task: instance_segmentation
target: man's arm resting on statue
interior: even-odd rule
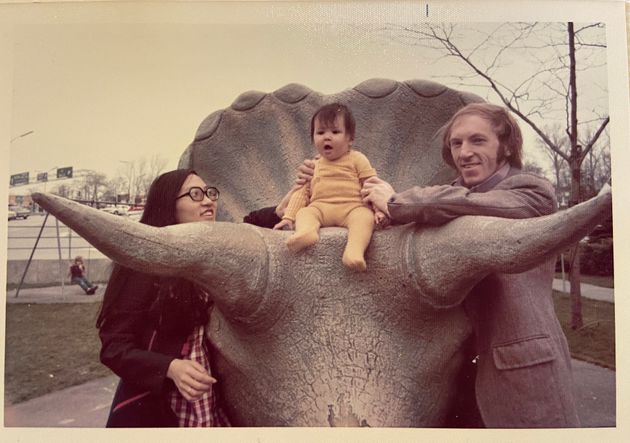
[[[526,174],[520,174],[506,179],[494,189],[486,192],[472,192],[465,187],[448,185],[427,187],[415,187],[403,192],[395,194],[388,203],[388,209],[393,220],[398,223],[418,222],[427,224],[440,225],[458,217],[468,215],[477,215],[519,219],[541,216],[553,213],[556,209],[556,201],[552,185],[546,180]]]

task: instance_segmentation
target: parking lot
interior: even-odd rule
[[[46,217],[42,214],[33,214],[26,219],[8,220],[7,260],[27,260],[31,254],[41,230],[41,236],[32,259],[68,259],[80,254],[86,259],[95,258],[104,258],[105,256],[91,246],[81,237],[50,214],[42,231],[42,226]]]

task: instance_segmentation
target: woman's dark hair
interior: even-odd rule
[[[145,206],[140,222],[151,226],[160,227],[177,224],[176,217],[176,204],[178,195],[183,184],[189,175],[193,174],[197,175],[195,171],[190,169],[179,169],[164,173],[156,178],[152,183],[149,189]]]
[[[162,227],[177,224],[176,217],[176,199],[185,180],[192,174],[198,175],[193,169],[177,169],[160,175],[151,184],[142,216],[140,222],[151,226]],[[97,328],[101,327],[115,305],[118,296],[129,279],[134,277],[135,271],[114,263],[104,296],[102,305],[96,323]],[[160,280],[157,276],[155,281]]]

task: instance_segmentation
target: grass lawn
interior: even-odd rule
[[[612,276],[601,276],[581,275],[581,283],[585,283],[597,286],[608,288],[614,288],[614,280]],[[556,273],[555,278],[561,279],[562,277],[561,273]],[[564,278],[568,281],[568,273],[566,273]]]
[[[100,343],[94,323],[99,303],[55,304],[6,304],[6,311],[5,404],[14,404],[54,391],[112,374],[99,360]],[[554,290],[555,308],[568,339],[572,357],[615,369],[614,304],[583,298],[584,327],[577,332],[570,329],[570,300],[568,295]]]
[[[5,404],[13,404],[54,391],[112,374],[99,360],[100,343],[94,323],[100,303],[83,303],[71,304],[62,303],[58,304],[6,304],[5,384]]]
[[[554,290],[553,293],[556,312],[568,341],[572,357],[609,368],[615,369],[615,339],[614,304],[590,299],[582,297],[582,303],[583,327],[578,330],[572,330],[570,325],[571,315],[570,295]]]

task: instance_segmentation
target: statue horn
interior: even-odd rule
[[[47,193],[33,193],[33,200],[79,234],[100,251],[117,263],[135,270],[156,275],[182,277],[200,284],[209,290],[214,300],[225,312],[240,317],[245,317],[257,310],[264,293],[268,271],[268,258],[263,240],[254,227],[233,223],[209,222],[187,223],[158,228],[103,212],[67,199]],[[198,239],[204,239],[202,244]]]
[[[428,302],[435,306],[446,307],[459,304],[476,283],[491,273],[517,273],[526,271],[552,257],[568,246],[580,240],[598,223],[611,214],[612,198],[610,193],[605,193],[573,207],[547,216],[524,219],[509,219],[492,217],[472,216],[460,217],[441,227],[425,227],[418,229],[411,235],[405,253],[408,273],[419,287],[419,292],[426,296]]]

